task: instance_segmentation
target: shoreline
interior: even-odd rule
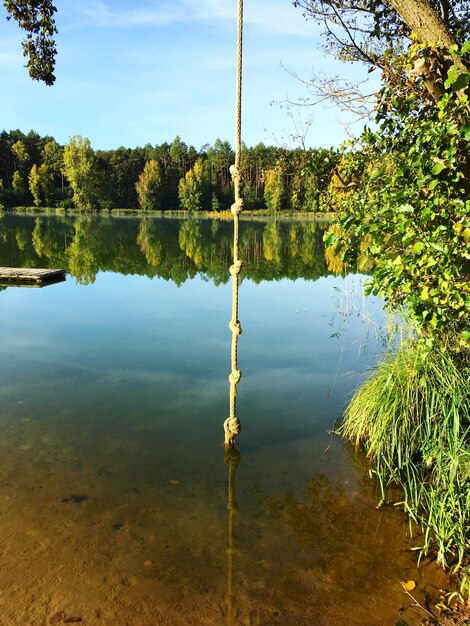
[[[0,209],[0,214],[7,213],[22,215],[57,215],[80,216],[125,217],[140,217],[145,218],[154,217],[176,219],[215,219],[229,221],[233,219],[232,213],[228,210],[219,212],[209,211],[191,212],[183,210],[173,211],[146,211],[139,209],[111,209],[84,211],[74,209],[39,207],[12,207]],[[264,220],[269,219],[296,219],[331,222],[337,214],[333,212],[326,213],[314,212],[299,212],[279,211],[274,213],[266,209],[254,210],[246,210],[239,214],[239,219],[260,219]]]

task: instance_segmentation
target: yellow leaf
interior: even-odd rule
[[[404,582],[403,580],[401,583],[402,587],[406,590],[409,591],[413,591],[411,590],[415,589],[416,585],[415,581],[411,580]]]

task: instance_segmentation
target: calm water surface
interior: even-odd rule
[[[41,626],[66,617],[81,617],[83,625],[255,625],[384,626],[404,619],[411,626],[423,617],[402,590],[400,580],[418,581],[417,599],[441,582],[432,565],[417,571],[404,521],[397,510],[375,510],[377,498],[362,462],[329,432],[350,394],[382,350],[379,330],[384,322],[379,301],[362,298],[362,276],[335,276],[342,264],[324,252],[322,241],[325,226],[314,222],[241,222],[242,257],[246,260],[240,292],[240,317],[244,331],[239,341],[239,365],[244,375],[238,387],[238,414],[242,423],[231,494],[228,489],[229,466],[224,461],[222,424],[228,414],[231,289],[228,271],[231,254],[231,223],[194,220],[38,217],[5,215],[0,220],[0,266],[66,267],[67,281],[39,289],[10,287],[0,290],[0,430],[0,550],[0,625],[5,626]]]

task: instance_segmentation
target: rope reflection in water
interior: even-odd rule
[[[235,500],[235,471],[240,462],[240,452],[233,448],[226,446],[225,450],[224,461],[228,466],[228,498],[227,502],[228,518],[228,536],[227,559],[227,595],[226,599],[227,607],[227,626],[233,626],[234,608],[233,573],[233,565],[235,549],[234,539],[235,523],[235,517],[238,512],[238,506]]]

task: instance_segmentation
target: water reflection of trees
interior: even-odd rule
[[[55,222],[48,222],[38,217],[34,223],[34,227],[31,238],[29,238],[29,233],[23,231],[17,233],[16,237],[19,249],[25,248],[28,244],[28,240],[31,239],[32,247],[39,258],[44,258],[50,261],[56,261],[60,264],[63,260],[63,247],[58,236],[60,229],[59,223]]]
[[[7,215],[0,223],[0,252],[2,265],[21,267],[63,267],[80,283],[86,284],[94,281],[98,272],[103,271],[159,277],[180,284],[199,273],[216,284],[228,282],[232,250],[232,230],[230,221],[118,218],[87,216],[43,216]],[[243,276],[256,282],[286,278],[294,279],[299,278],[314,280],[331,272],[343,271],[344,266],[332,262],[330,252],[325,253],[323,238],[326,224],[312,221],[302,222],[285,222],[272,220],[267,222],[259,221],[242,221],[240,237],[240,255],[245,261]]]
[[[87,284],[94,281],[96,274],[95,268],[97,264],[97,260],[95,252],[97,248],[97,243],[94,231],[89,217],[79,217],[74,224],[75,230],[74,235],[70,244],[66,249],[68,260],[68,270],[77,280],[81,284]]]
[[[148,265],[152,267],[157,267],[162,264],[164,246],[162,241],[158,236],[157,222],[155,220],[143,219],[139,225],[136,242],[141,251],[144,255]]]
[[[186,220],[180,226],[178,238],[180,247],[187,257],[193,262],[196,269],[203,271],[204,259],[203,250],[205,242],[204,242],[199,222],[195,220]]]

